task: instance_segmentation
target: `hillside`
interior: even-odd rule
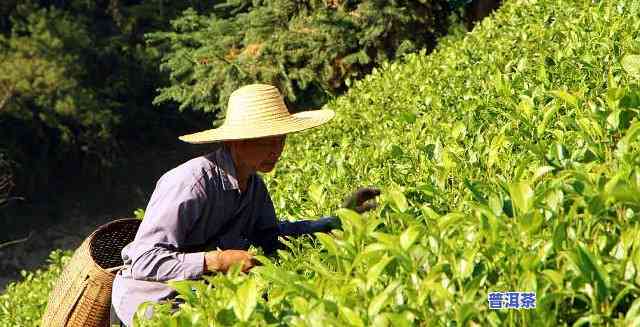
[[[291,136],[276,171],[266,178],[279,216],[294,220],[338,212],[343,222],[344,231],[291,242],[291,251],[267,260],[247,276],[235,273],[207,278],[215,288],[198,281],[174,283],[187,302],[175,316],[160,309],[154,320],[140,322],[140,326],[190,325],[287,325],[300,326],[523,325],[640,324],[640,227],[640,157],[638,136],[640,132],[640,3],[633,0],[512,0],[470,33],[442,41],[431,55],[411,55],[385,66],[352,86],[347,95],[330,102],[338,117],[320,129]],[[347,193],[362,185],[378,185],[384,189],[380,208],[363,216],[336,208]],[[489,292],[535,292],[536,309],[491,310],[487,301]],[[0,306],[5,307],[16,287],[0,297]]]
[[[464,37],[443,42],[434,54],[413,56],[387,66],[352,87],[349,93],[328,105],[339,113],[336,120],[320,130],[291,137],[276,173],[268,181],[279,214],[293,220],[334,212],[342,197],[359,185],[379,185],[385,189],[382,209],[362,217],[342,211],[345,231],[333,237],[319,236],[317,246],[295,241],[292,253],[255,271],[250,277],[213,278],[214,288],[187,295],[190,305],[175,318],[230,323],[245,319],[253,323],[281,321],[293,325],[411,324],[419,321],[426,325],[449,323],[491,325],[555,322],[560,325],[586,321],[607,323],[638,320],[638,220],[640,179],[638,143],[640,98],[637,55],[640,51],[640,4],[634,1],[509,1],[495,16]],[[534,291],[537,296],[537,310],[489,310],[487,293],[499,291]],[[239,301],[249,294],[256,294],[256,301]]]

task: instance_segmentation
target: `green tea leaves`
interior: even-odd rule
[[[609,279],[607,274],[603,267],[598,263],[593,255],[582,245],[578,245],[578,246],[573,254],[574,263],[580,270],[584,277],[594,285],[596,289],[596,296],[599,302],[602,303],[609,293]]]
[[[401,191],[396,189],[391,189],[393,190],[390,190],[386,193],[388,197],[389,197],[391,201],[391,205],[394,210],[398,212],[405,212],[408,208],[408,204],[406,199],[404,195]]]
[[[531,208],[533,204],[533,199],[534,193],[530,185],[526,182],[517,182],[509,185],[509,192],[513,203],[518,214],[521,215],[528,212]]]
[[[636,78],[636,79],[640,79],[640,55],[627,55],[622,58],[621,63],[622,66],[628,74]]]
[[[585,323],[626,326],[640,323],[640,301],[636,300],[640,278],[640,88],[637,82],[636,57],[621,56],[635,50],[640,21],[630,13],[637,0],[608,1],[541,0],[537,1],[506,1],[498,12],[468,33],[446,39],[434,53],[410,55],[379,67],[375,73],[353,83],[348,93],[328,103],[337,114],[330,126],[290,135],[276,173],[264,176],[278,217],[294,220],[315,218],[320,212],[338,214],[343,226],[327,234],[281,240],[287,247],[245,276],[238,273],[206,277],[211,285],[195,291],[186,286],[182,291],[190,309],[163,314],[144,327],[197,320],[212,325],[373,326],[417,325],[526,326]],[[357,185],[378,185],[383,191],[378,209],[362,214],[339,207],[340,195]],[[537,292],[536,310],[489,310],[487,292]],[[334,12],[349,18],[365,14],[364,8],[343,12],[342,6]],[[20,310],[18,305],[5,310],[0,313]],[[257,301],[239,303],[252,295]]]
[[[541,178],[545,175],[553,171],[556,168],[549,166],[541,166],[543,167],[539,167],[535,172],[532,178],[533,183],[534,182]]]
[[[408,228],[401,234],[399,239],[401,248],[404,250],[408,250],[410,246],[414,243],[420,234],[418,228],[414,226],[411,226]]]
[[[256,306],[257,302],[257,288],[256,283],[254,279],[249,279],[240,286],[236,292],[235,300],[233,306],[233,310],[236,316],[239,320],[244,322],[248,321]]]
[[[315,204],[320,206],[325,204],[325,190],[323,186],[318,184],[312,184],[309,188],[308,193],[311,199]]]
[[[340,252],[338,246],[332,236],[322,233],[316,233],[315,235],[320,242],[323,246],[329,253],[330,254],[334,256],[339,256]]]
[[[623,157],[628,151],[632,142],[637,141],[640,134],[640,122],[636,122],[631,125],[626,134],[617,144],[616,155],[619,157]]]
[[[552,95],[570,105],[574,107],[577,107],[578,103],[578,98],[574,95],[564,90],[556,90],[550,92]]]
[[[375,282],[377,282],[380,275],[384,269],[393,259],[392,257],[384,256],[384,257],[369,269],[367,273],[367,278],[366,283],[367,289],[369,289],[373,286]]]
[[[368,308],[368,315],[372,318],[376,316],[384,307],[387,303],[392,292],[401,285],[400,281],[393,281],[381,292],[374,297],[371,301]]]
[[[545,107],[542,121],[537,127],[537,134],[538,138],[543,136],[545,132],[548,132],[552,129],[548,128],[552,125],[551,123],[560,109],[560,105],[554,105],[549,108]]]
[[[340,306],[339,309],[339,313],[341,318],[347,322],[350,326],[359,327],[364,327],[365,325],[363,321],[358,314],[353,310],[349,308],[344,306]]]

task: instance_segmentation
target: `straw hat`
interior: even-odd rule
[[[300,112],[295,114],[290,114],[278,89],[274,86],[262,84],[252,84],[241,87],[232,93],[229,100],[225,121],[220,127],[178,137],[185,142],[196,144],[233,140],[249,139],[286,134],[303,130],[321,125],[327,122],[335,116],[334,111],[327,109]]]

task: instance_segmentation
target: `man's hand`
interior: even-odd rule
[[[210,251],[205,254],[205,271],[220,272],[227,272],[232,265],[236,263],[242,263],[242,272],[246,272],[255,266],[255,262],[251,253],[241,250],[218,250],[216,251]]]
[[[343,208],[347,208],[355,211],[359,213],[363,213],[367,211],[371,210],[377,207],[376,201],[368,202],[366,201],[374,199],[380,194],[380,189],[373,187],[364,187],[359,189],[346,198],[342,205]]]

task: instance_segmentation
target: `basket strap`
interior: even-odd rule
[[[87,278],[83,281],[82,285],[81,290],[80,292],[77,292],[76,296],[72,303],[74,304],[68,308],[66,312],[63,313],[67,316],[64,318],[65,324],[66,325],[67,325],[74,311],[87,288],[88,282],[88,275]]]

